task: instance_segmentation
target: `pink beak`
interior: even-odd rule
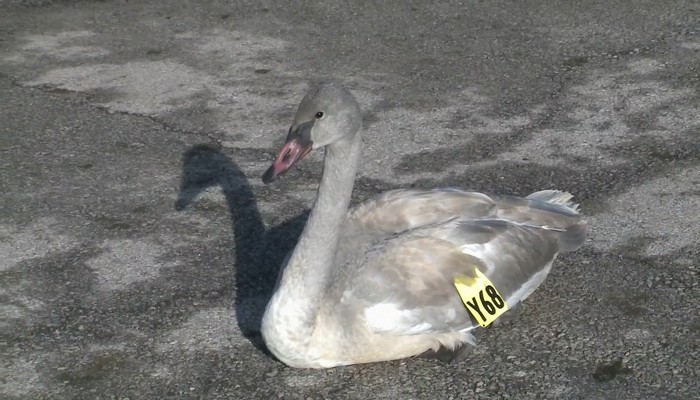
[[[312,144],[303,145],[298,138],[294,138],[283,145],[273,163],[265,173],[262,179],[265,184],[271,183],[290,169],[299,161],[305,157],[312,149]]]

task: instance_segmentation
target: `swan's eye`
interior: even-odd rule
[[[324,115],[324,113],[320,111],[316,113],[315,116],[317,119],[321,119]]]

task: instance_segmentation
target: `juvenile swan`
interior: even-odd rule
[[[321,368],[399,359],[445,349],[457,351],[466,343],[474,344],[473,330],[479,325],[486,326],[500,313],[526,299],[545,279],[558,252],[576,250],[585,240],[585,226],[569,193],[551,190],[537,192],[525,197],[497,196],[451,189],[389,191],[348,210],[361,147],[361,110],[351,92],[336,84],[326,84],[310,91],[302,100],[283,146],[273,163],[263,176],[263,182],[270,183],[289,170],[312,150],[325,147],[324,167],[316,201],[298,243],[283,267],[276,290],[267,306],[262,322],[262,334],[268,349],[280,360],[292,367]]]

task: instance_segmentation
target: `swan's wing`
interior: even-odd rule
[[[349,210],[343,234],[347,237],[367,239],[375,239],[429,225],[440,224],[455,218],[474,220],[487,219],[498,219],[531,226],[557,230],[579,229],[578,239],[561,248],[564,252],[577,248],[585,237],[585,227],[578,212],[578,205],[571,202],[572,195],[563,191],[547,190],[533,193],[525,198],[509,196],[497,196],[451,188],[442,189],[424,190],[405,189],[388,191]]]
[[[414,230],[443,223],[457,217],[482,218],[494,213],[494,201],[488,196],[480,193],[463,191],[456,189],[436,189],[430,190],[400,189],[385,192],[350,209],[342,229],[335,261],[338,265],[346,264],[352,259],[363,255],[366,249],[393,237]],[[346,271],[336,269],[334,279],[342,279]]]
[[[390,234],[402,232],[419,227],[444,222],[457,217],[481,218],[492,214],[495,203],[490,197],[484,194],[475,192],[468,192],[456,189],[444,189],[424,190],[401,189],[385,192],[349,210],[347,220],[353,225],[367,232]]]
[[[360,264],[345,266],[356,272],[346,282],[340,303],[359,311],[373,331],[401,335],[407,335],[468,330],[476,326],[462,302],[454,285],[454,278],[460,275],[475,277],[477,268],[490,279],[510,307],[527,297],[544,279],[558,250],[560,232],[496,220],[475,221],[455,219],[439,226],[428,227],[389,239],[366,253],[364,259],[355,261]]]

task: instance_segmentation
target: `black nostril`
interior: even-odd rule
[[[287,162],[290,155],[291,151],[291,150],[288,149],[283,156],[283,161]]]

